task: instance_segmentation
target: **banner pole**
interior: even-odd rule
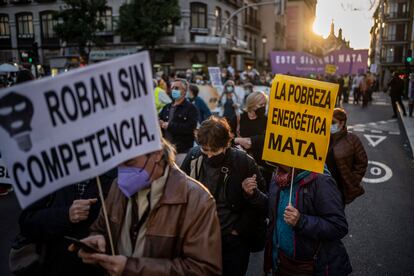
[[[108,216],[104,197],[100,180],[99,176],[97,176],[96,179],[97,184],[102,205],[102,209],[104,214],[105,222],[109,239],[111,251],[112,256],[116,255],[115,254],[114,245],[113,243],[111,230],[109,224]]]
[[[293,166],[292,171],[291,181],[290,188],[289,203],[290,206],[292,206],[292,201],[291,203],[292,199],[293,183],[295,171],[295,169]]]

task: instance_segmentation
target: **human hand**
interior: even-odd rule
[[[73,223],[79,223],[79,222],[87,219],[89,214],[90,207],[91,205],[96,203],[98,199],[95,198],[91,199],[86,199],[74,200],[69,210],[69,220]]]
[[[243,190],[248,196],[252,196],[254,193],[254,191],[257,187],[256,174],[255,174],[251,177],[247,178],[242,182],[242,186]]]
[[[163,129],[167,129],[168,127],[168,122],[166,122],[162,120],[160,120],[160,127]]]
[[[94,235],[83,239],[80,241],[88,245],[93,248],[97,249],[100,252],[104,253],[106,250],[106,243],[105,239],[103,235]],[[81,258],[84,263],[92,264],[96,264],[98,262],[94,259],[93,255],[97,253],[90,253],[83,251],[85,250],[80,249],[78,252],[78,256]],[[73,244],[71,244],[68,249],[69,251],[73,252],[79,249]]]
[[[103,267],[104,269],[108,271],[111,276],[121,276],[125,268],[127,260],[127,256],[120,255],[112,256],[104,254],[92,254],[97,263]]]
[[[300,218],[300,212],[290,204],[286,207],[284,214],[284,219],[287,224],[293,227],[297,224]]]
[[[235,143],[240,145],[245,149],[250,149],[251,147],[251,139],[249,138],[235,138]]]

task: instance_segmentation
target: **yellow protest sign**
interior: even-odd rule
[[[325,67],[325,72],[326,74],[330,74],[332,75],[336,73],[337,69],[336,65],[330,64],[326,64]]]
[[[329,143],[331,122],[339,86],[340,85],[336,84],[289,76],[281,75],[276,75],[273,81],[270,98],[266,135],[262,158],[265,160],[296,168],[322,173],[326,158]]]

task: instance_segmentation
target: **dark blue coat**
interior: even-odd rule
[[[201,97],[197,96],[192,101],[193,104],[197,107],[198,113],[198,121],[201,125],[201,123],[212,115],[210,110],[207,105]]]
[[[348,225],[346,219],[341,194],[332,176],[321,174],[312,173],[300,182],[296,195],[296,201],[294,205],[299,211],[301,215],[297,225],[294,228],[294,257],[299,260],[311,260],[316,254],[315,271],[315,275],[347,275],[351,273],[352,269],[347,252],[341,240],[348,232]],[[268,240],[265,252],[265,270],[268,271],[272,268],[272,238],[277,214],[276,209],[279,200],[280,188],[272,181],[269,190],[269,206],[270,228],[268,232]]]
[[[38,244],[38,248],[45,247],[45,258],[42,266],[37,274],[32,273],[26,274],[31,276],[66,275],[103,275],[102,271],[97,267],[83,264],[81,259],[74,253],[68,251],[69,241],[65,240],[63,236],[69,236],[80,239],[89,236],[89,227],[96,220],[101,208],[101,204],[95,179],[92,179],[86,188],[82,199],[97,198],[98,202],[92,205],[90,211],[88,219],[76,224],[71,223],[69,219],[69,209],[75,199],[79,199],[77,195],[76,185],[68,186],[43,199],[36,202],[22,212],[19,219],[20,229],[23,236]],[[101,176],[102,187],[105,198],[113,180],[117,175],[115,169]]]
[[[172,140],[168,141],[176,147],[177,153],[186,153],[193,147],[194,143],[194,131],[197,127],[198,115],[197,107],[186,99],[183,103],[177,106],[172,119],[169,118],[170,110],[173,103],[165,105],[159,114],[159,119],[169,123],[167,131],[172,135]],[[165,132],[163,129],[163,133],[165,136]]]

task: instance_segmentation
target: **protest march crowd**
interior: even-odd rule
[[[186,76],[171,75],[167,78],[154,79],[150,84],[154,90],[151,101],[156,107],[162,137],[150,135],[148,119],[145,115],[146,125],[136,125],[142,141],[130,147],[142,147],[148,141],[158,140],[160,148],[125,159],[112,170],[57,190],[31,204],[23,210],[19,218],[20,233],[14,240],[10,254],[10,270],[18,275],[246,275],[251,252],[263,252],[263,275],[299,276],[312,275],[350,275],[352,268],[346,249],[341,241],[349,231],[344,208],[364,192],[361,182],[368,165],[367,155],[361,142],[357,136],[347,131],[347,113],[341,106],[341,100],[347,101],[352,84],[351,78],[345,76],[340,80],[338,98],[329,85],[329,91],[305,89],[299,78],[286,78],[298,87],[286,88],[286,95],[270,96],[264,91],[254,90],[252,82],[261,80],[245,76],[244,84],[232,74],[225,74],[217,110],[210,110],[207,103],[199,96],[199,82]],[[327,110],[330,117],[325,117],[325,130],[310,131],[308,136],[326,136],[322,146],[315,141],[313,149],[305,149],[304,143],[297,145],[316,162],[323,162],[318,172],[290,165],[282,158],[267,159],[263,153],[277,140],[269,140],[269,128],[281,130],[288,128],[294,132],[307,130],[291,117],[292,110],[283,115],[279,109],[302,105],[310,111],[300,110],[310,120],[313,110]],[[54,115],[53,122],[62,124],[73,109],[66,109],[58,95],[45,94]],[[110,105],[117,99],[107,80],[101,91],[110,98],[96,110],[111,109]],[[110,146],[97,136],[98,148],[112,148],[112,155],[118,154],[114,150],[120,142],[113,138]],[[369,93],[354,86],[354,100],[358,103],[360,93],[364,103],[369,100]],[[85,166],[99,165],[80,160],[86,153],[79,150],[73,153],[72,159]],[[28,72],[19,72],[17,82],[29,85],[33,79]],[[297,148],[287,142],[277,146],[287,153],[293,153]],[[52,155],[58,160],[67,157],[68,151],[57,149]],[[236,93],[236,84],[244,85],[245,95],[242,99]],[[141,78],[136,78],[124,91],[139,92],[132,88]],[[282,106],[275,106],[272,102],[278,100],[292,101]],[[45,177],[53,172],[53,165],[46,164]],[[35,180],[39,177],[29,167],[30,179]],[[261,84],[272,81],[270,77],[263,76]],[[102,208],[101,191],[107,208]],[[1,99],[4,94],[0,93],[0,109],[4,106]],[[326,156],[315,158],[321,150]],[[40,182],[32,188],[42,188]],[[315,87],[322,82],[311,82]],[[321,121],[313,124],[320,128]],[[313,123],[303,123],[309,128]]]

